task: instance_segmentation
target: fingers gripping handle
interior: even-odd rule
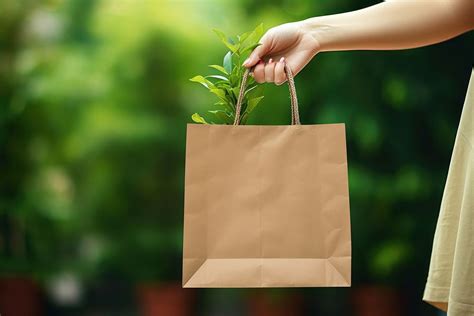
[[[291,105],[291,125],[300,125],[299,111],[295,85],[294,80],[293,74],[289,66],[285,63],[284,68],[287,76],[290,95]],[[245,70],[243,76],[235,112],[235,117],[233,125],[239,125],[241,117],[241,110],[243,99],[245,92],[247,84],[247,80],[250,72],[249,68]]]

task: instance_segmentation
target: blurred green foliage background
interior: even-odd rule
[[[254,315],[258,304],[268,311],[275,305],[292,306],[295,315],[363,315],[364,288],[392,294],[399,306],[401,315],[436,315],[435,309],[420,301],[429,265],[433,236],[447,170],[474,56],[472,32],[438,45],[406,51],[321,53],[296,77],[302,124],[345,122],[347,130],[353,248],[353,287],[349,289],[230,290],[179,290],[181,274],[185,129],[192,113],[209,109],[215,101],[213,97],[188,79],[209,70],[207,65],[220,63],[226,51],[211,29],[218,28],[229,34],[240,34],[263,22],[265,29],[286,22],[358,9],[378,2],[365,0],[290,1],[286,0],[239,1],[103,0],[47,1],[5,0],[0,3],[0,277],[4,280],[21,279],[40,290],[37,313],[51,315],[155,315],[147,305],[159,301],[160,289],[174,286],[174,299],[184,306],[179,315]],[[247,124],[289,124],[289,99],[286,86],[266,84],[264,88],[265,97]],[[0,305],[11,298],[0,287]],[[271,303],[256,303],[262,295]]]

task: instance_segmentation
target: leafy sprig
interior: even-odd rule
[[[245,68],[241,64],[255,48],[260,45],[258,42],[263,33],[263,24],[260,24],[252,31],[244,33],[233,38],[225,35],[222,31],[215,29],[213,30],[221,41],[229,50],[224,56],[222,65],[208,65],[219,73],[205,76],[197,75],[189,80],[198,83],[205,87],[208,91],[216,96],[218,101],[214,104],[216,109],[208,110],[207,120],[198,113],[194,113],[191,118],[195,123],[210,124],[233,124],[235,116],[235,110],[240,89],[242,78]],[[252,77],[248,77],[247,84],[242,104],[240,124],[245,124],[250,114],[257,106],[263,98],[263,90],[261,85],[258,85]]]

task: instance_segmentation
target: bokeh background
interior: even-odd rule
[[[187,80],[197,74],[209,73],[208,64],[220,64],[226,50],[211,30],[216,27],[230,34],[240,34],[263,22],[266,29],[285,22],[362,8],[379,1],[357,0],[188,1],[116,0],[35,1],[6,0],[0,1],[0,314],[5,315],[351,315],[439,315],[435,309],[421,301],[442,192],[474,56],[473,32],[441,44],[407,51],[320,53],[296,78],[303,124],[345,122],[347,131],[353,252],[353,288],[269,289],[181,289],[181,275],[185,129],[192,113],[209,109],[215,100],[207,91]],[[288,124],[289,118],[287,87],[265,84],[265,98],[250,118],[249,124]]]

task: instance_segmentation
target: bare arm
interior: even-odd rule
[[[282,56],[296,74],[319,52],[324,51],[359,50],[388,50],[414,48],[440,42],[456,36],[467,31],[474,29],[474,0],[391,0],[360,10],[339,14],[311,18],[301,21],[283,24],[269,30],[260,41],[262,45],[256,48],[244,64],[247,68],[253,66],[262,60],[267,62],[261,62],[254,68],[254,77],[259,82],[274,82],[281,85],[286,79],[283,69],[282,62]]]
[[[305,27],[319,42],[323,51],[346,50],[381,50],[404,49],[428,45],[449,39],[474,28],[474,0],[391,0],[361,10],[340,14],[311,18],[304,21]]]

